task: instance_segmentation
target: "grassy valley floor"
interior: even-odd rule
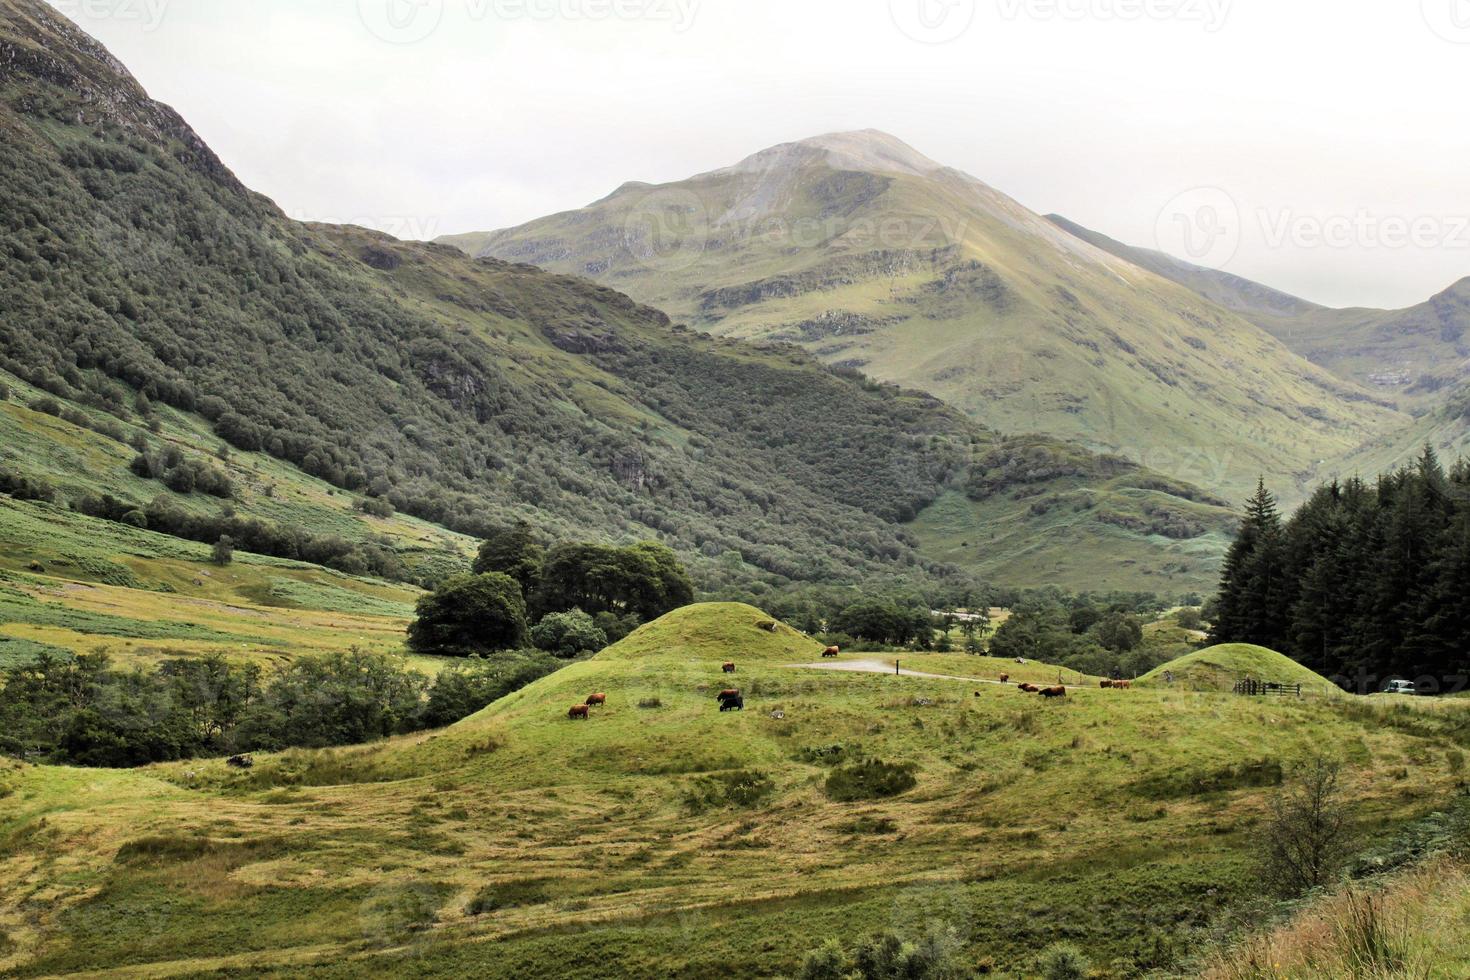
[[[677,611],[590,660],[543,679],[448,730],[357,748],[262,757],[248,773],[201,761],[120,773],[12,765],[0,775],[0,969],[25,977],[84,971],[120,976],[239,974],[655,977],[789,974],[823,938],[856,939],[883,928],[919,936],[937,922],[957,929],[976,964],[1023,976],[1050,942],[1072,939],[1120,977],[1178,964],[1197,947],[1197,929],[1257,887],[1253,866],[1268,795],[1286,768],[1327,746],[1345,758],[1357,817],[1365,829],[1386,828],[1433,810],[1463,776],[1464,707],[1432,712],[1323,698],[1271,702],[1206,692],[1081,689],[1054,703],[996,685],[793,668],[820,659],[818,645],[744,605],[703,605]],[[912,767],[914,787],[892,797],[849,800],[855,759]],[[609,701],[589,722],[568,721],[566,707],[600,691]],[[731,682],[745,693],[746,711],[720,714],[713,695]],[[952,656],[973,661],[977,678],[1000,665]],[[739,664],[733,679],[719,670],[726,658]]]

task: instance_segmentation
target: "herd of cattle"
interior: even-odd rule
[[[716,696],[720,711],[743,711],[745,704],[742,692],[738,689],[729,688],[719,692]],[[606,705],[607,694],[597,693],[588,697],[585,703],[572,706],[567,713],[571,720],[589,720],[592,706]],[[1037,694],[1046,699],[1066,698],[1068,689],[1062,685],[1043,687],[1030,683],[1021,683],[1016,686],[1024,693]],[[1100,683],[1100,689],[1127,690],[1132,688],[1132,681],[1103,679]],[[832,646],[823,651],[823,658],[834,658],[840,656],[840,647]],[[722,664],[722,672],[726,674],[737,673],[736,662],[727,661]],[[1009,674],[1000,674],[999,681],[1002,685],[1009,684],[1011,678]],[[975,696],[980,698],[982,692],[976,691]]]

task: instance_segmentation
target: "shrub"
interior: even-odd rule
[[[954,928],[937,925],[918,941],[908,941],[893,932],[880,933],[848,950],[835,940],[829,940],[807,954],[798,975],[799,980],[962,980],[974,977],[975,971],[963,961],[964,946]]]
[[[1087,980],[1092,968],[1090,960],[1076,947],[1067,943],[1058,943],[1047,948],[1041,955],[1038,965],[1039,974],[1046,980]]]
[[[913,764],[893,764],[874,759],[866,759],[857,763],[839,768],[830,773],[825,784],[825,790],[830,799],[840,802],[844,802],[891,797],[912,789],[917,783]]]
[[[492,883],[481,888],[467,906],[465,911],[473,917],[501,910],[543,904],[551,900],[545,888],[546,882],[543,878],[517,881]]]
[[[574,657],[583,653],[594,653],[607,646],[608,637],[604,631],[598,628],[592,617],[579,609],[563,613],[553,613],[546,616],[531,631],[531,642],[539,649],[567,658]]]
[[[724,807],[755,808],[765,801],[774,791],[774,784],[767,774],[754,770],[739,770],[700,777],[685,794],[685,806],[693,815]]]
[[[1318,756],[1303,766],[1272,800],[1270,816],[1265,831],[1265,845],[1261,871],[1263,880],[1284,897],[1294,897],[1325,884],[1341,865],[1349,830],[1348,813],[1341,789],[1341,765]]]

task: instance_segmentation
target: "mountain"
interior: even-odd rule
[[[1402,310],[1336,309],[1320,306],[1237,276],[1185,263],[1163,253],[1129,246],[1055,215],[1050,220],[1079,239],[1181,285],[1257,324],[1297,353],[1344,380],[1368,390],[1411,416],[1397,426],[1388,428],[1324,466],[1326,472],[1376,473],[1399,467],[1413,459],[1426,443],[1456,455],[1470,450],[1470,278],[1464,279],[1423,303]]]
[[[791,582],[936,582],[964,568],[1007,584],[1189,591],[1213,580],[1231,517],[1214,497],[1120,459],[1096,455],[1055,439],[1002,437],[933,399],[820,364],[794,345],[717,339],[674,326],[664,314],[586,280],[349,227],[299,224],[244,187],[174,111],[152,100],[103,48],[38,1],[0,0],[0,250],[0,428],[0,488],[42,479],[60,489],[59,500],[90,514],[212,541],[225,522],[259,518],[285,530],[244,529],[285,557],[320,556],[348,570],[433,577],[463,559],[467,538],[497,524],[526,519],[548,537],[669,541],[710,588]]]
[[[1261,326],[1292,350],[1341,377],[1379,393],[1382,398],[1410,408],[1433,402],[1436,396],[1470,380],[1470,278],[1464,279],[1423,303],[1403,310],[1335,309],[1320,306],[1238,276],[1186,263],[1160,252],[1129,246],[1058,216],[1048,218],[1069,233],[1109,253],[1181,285]]]
[[[1045,218],[1063,230],[1103,251],[1187,288],[1218,305],[1258,323],[1260,318],[1300,316],[1325,309],[1307,301],[1235,275],[1185,262],[1163,252],[1128,245],[1081,226],[1060,215],[1050,214]]]
[[[796,341],[830,364],[856,366],[876,377],[924,389],[1003,431],[1040,431],[1082,441],[1232,497],[1244,494],[1262,472],[1284,488],[1303,480],[1321,460],[1338,456],[1404,420],[1368,391],[1304,361],[1253,323],[1150,271],[1084,241],[971,176],[936,163],[889,135],[858,131],[775,146],[727,168],[666,185],[626,184],[599,202],[511,229],[447,240],[481,255],[526,262],[611,285],[719,337]]]

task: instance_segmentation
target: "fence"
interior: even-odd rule
[[[1234,693],[1238,695],[1253,696],[1275,696],[1284,697],[1293,696],[1299,699],[1303,696],[1301,683],[1293,684],[1286,684],[1245,679],[1237,682],[1234,686]]]

